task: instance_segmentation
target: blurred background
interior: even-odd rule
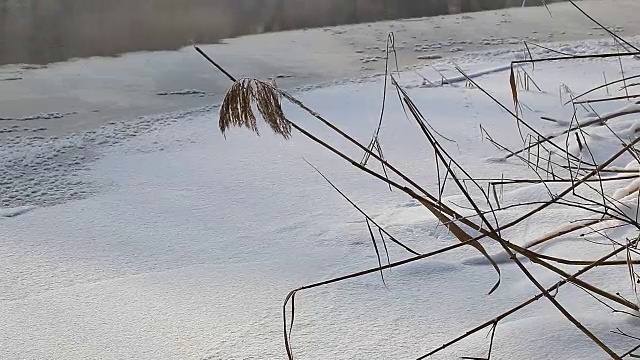
[[[167,50],[180,48],[191,43],[214,43],[224,38],[257,33],[372,21],[376,20],[431,16],[462,12],[492,9],[514,6],[522,6],[524,0],[0,0],[0,64],[22,63],[43,64],[79,57],[100,56],[110,56],[132,51],[145,50]],[[525,5],[540,5],[540,0],[527,0]]]

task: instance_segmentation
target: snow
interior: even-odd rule
[[[182,89],[184,90],[172,91],[164,91],[156,93],[156,95],[160,96],[175,95],[179,95],[184,96],[193,95],[204,96],[208,94],[204,91],[195,89]]]
[[[44,120],[59,119],[63,118],[63,117],[68,114],[62,114],[58,112],[54,112],[50,113],[42,113],[28,116],[24,117],[14,118],[4,117],[6,118],[0,118],[0,120],[10,120],[21,121],[40,120]]]
[[[464,75],[455,76],[450,78],[448,77],[442,79],[442,82],[447,83],[445,84],[452,85],[461,82],[467,81],[467,79],[473,79],[488,74],[501,72],[507,70],[511,68],[511,63],[506,65],[499,66],[487,69],[472,73]],[[423,85],[423,87],[435,87],[440,85],[433,84]]]
[[[4,217],[7,218],[12,217],[19,216],[28,212],[36,208],[35,206],[20,206],[22,207],[10,208],[4,208],[0,209],[0,217]]]
[[[458,242],[423,207],[355,169],[297,133],[289,143],[263,130],[261,138],[236,128],[224,139],[217,130],[217,108],[211,107],[185,112],[146,117],[59,139],[17,139],[0,147],[0,163],[7,174],[0,184],[4,209],[0,213],[0,319],[0,358],[201,359],[262,359],[285,358],[282,342],[282,303],[288,291],[306,284],[377,266],[364,219],[304,162],[309,160],[391,234],[422,253]],[[513,264],[503,260],[502,285],[492,296],[486,295],[497,279],[494,271],[468,246],[455,251],[385,272],[386,288],[377,274],[299,293],[291,342],[297,359],[381,359],[416,358],[539,293]],[[525,175],[530,170],[513,160],[497,163],[483,159],[504,155],[481,137],[480,125],[504,145],[514,149],[523,147],[514,120],[475,87],[420,87],[422,79],[409,70],[398,77],[435,129],[457,142],[444,145],[469,172],[480,178]],[[493,359],[604,359],[600,350],[557,312],[547,300],[542,299],[498,324]],[[360,141],[367,143],[378,120],[383,78],[375,77],[316,87],[295,95]],[[561,106],[557,93],[562,81],[578,93],[599,80],[603,70],[613,73],[620,67],[616,59],[539,65],[531,74],[545,92],[521,91],[521,101],[536,111],[525,110],[524,117],[545,133],[561,132],[563,125],[542,120],[541,116],[570,120],[574,109]],[[386,158],[431,191],[438,191],[432,153],[414,124],[407,120],[396,98],[390,95],[380,139]],[[637,336],[639,323],[622,314],[612,314],[574,285],[561,288],[556,298],[615,350],[623,353],[638,342],[609,332],[617,327]],[[511,104],[511,91],[504,65],[514,52],[466,54],[454,64],[475,75],[477,82],[506,104]],[[552,208],[501,234],[517,245],[564,226],[581,212]],[[543,247],[549,255],[583,259],[597,258],[609,250],[583,241],[574,233]],[[626,267],[599,269],[584,279],[632,298]],[[434,360],[487,355],[487,329],[437,355]],[[358,159],[363,154],[288,104],[285,112],[298,123]],[[603,127],[588,128],[591,148],[599,161],[621,147],[609,129]],[[503,205],[549,198],[543,185],[504,186]],[[610,127],[634,139],[637,115],[611,120]],[[633,179],[606,183],[607,192],[619,196],[638,187]],[[528,269],[547,287],[561,280],[555,274],[527,262]],[[465,215],[464,200],[449,189],[444,195],[445,202]],[[388,242],[392,262],[409,257],[405,251]],[[513,220],[519,213],[508,209],[497,213],[500,222]],[[442,61],[437,70],[455,78],[453,64]],[[603,114],[624,108],[624,102],[598,108]],[[626,71],[639,71],[639,63],[625,58]],[[501,253],[498,244],[482,241],[490,253]],[[628,155],[615,165],[638,167]],[[417,69],[423,75],[438,78],[432,67]],[[576,51],[605,45],[570,44]],[[630,228],[616,230],[621,238],[635,233]],[[637,200],[626,198],[628,209],[637,209]],[[556,183],[551,189],[558,193],[569,185]]]

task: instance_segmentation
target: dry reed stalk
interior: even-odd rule
[[[436,198],[385,160],[377,138],[382,120],[382,115],[374,137],[369,146],[364,146],[289,94],[268,83],[253,79],[236,80],[198,49],[205,57],[235,82],[225,98],[220,114],[220,128],[223,134],[232,126],[246,127],[258,134],[257,120],[253,109],[253,105],[274,132],[288,139],[293,128],[366,173],[405,193],[422,204],[440,220],[460,242],[447,248],[394,263],[390,263],[386,246],[388,264],[383,266],[370,222],[377,226],[384,244],[383,232],[395,240],[320,173],[337,191],[365,216],[379,263],[377,268],[367,270],[299,288],[288,294],[283,307],[285,347],[289,358],[293,359],[290,336],[295,312],[295,295],[299,291],[333,283],[387,269],[453,250],[459,247],[469,245],[480,251],[494,266],[500,276],[500,269],[480,244],[478,240],[488,237],[497,241],[527,277],[541,292],[538,296],[504,314],[505,317],[541,298],[545,297],[571,322],[614,359],[621,359],[617,355],[571,315],[550,293],[554,288],[544,289],[515,255],[520,255],[562,276],[564,280],[556,284],[555,289],[568,282],[581,286],[588,293],[592,292],[637,311],[636,305],[575,278],[581,274],[597,266],[627,265],[633,275],[632,265],[638,262],[631,258],[629,248],[639,240],[627,243],[628,255],[626,261],[606,261],[610,256],[594,262],[551,257],[511,244],[501,237],[500,231],[513,226],[554,204],[579,207],[598,213],[598,210],[586,208],[590,203],[602,205],[605,212],[617,210],[608,205],[601,185],[598,190],[588,185],[589,181],[601,183],[606,180],[600,177],[601,172],[612,171],[606,167],[624,152],[629,152],[639,139],[625,145],[624,149],[602,164],[591,169],[583,169],[584,161],[577,158],[551,141],[546,139],[533,128],[517,116],[519,104],[512,65],[520,62],[512,62],[511,85],[516,109],[515,114],[508,109],[459,70],[467,78],[468,82],[481,90],[516,118],[519,127],[522,123],[539,137],[538,143],[529,146],[537,146],[536,164],[530,159],[523,159],[540,178],[539,182],[546,184],[537,172],[546,170],[539,167],[540,156],[539,150],[546,141],[565,155],[567,163],[565,169],[571,172],[577,167],[576,174],[590,171],[581,178],[562,179],[554,174],[552,165],[550,174],[554,180],[573,183],[568,189],[515,220],[505,225],[500,225],[488,195],[475,179],[466,172],[446,151],[432,134],[424,117],[408,96],[391,77],[401,99],[401,105],[406,105],[428,140],[436,155],[436,165],[442,163],[446,169],[445,181],[450,176],[482,222],[480,226],[442,203],[441,195],[445,185],[441,184],[438,170],[439,194]],[[283,96],[365,152],[365,158],[373,157],[383,165],[384,175],[371,170],[335,148],[286,118],[283,112],[280,100]],[[559,200],[570,193],[576,194],[575,189],[584,183],[603,197],[597,201],[578,196],[587,203],[572,203]],[[469,193],[465,183],[455,174],[454,167],[463,172],[467,180],[473,182],[483,195],[490,210],[481,210]],[[546,261],[572,265],[589,265],[578,273],[570,275],[550,264]],[[599,58],[612,57],[610,53],[593,56],[574,56],[562,58],[536,59],[525,61],[534,65],[538,62],[582,58]],[[455,223],[462,223],[482,234],[473,238]],[[405,181],[411,188],[388,178],[387,168]],[[493,324],[491,343],[492,348],[496,325],[504,317],[498,317],[478,330]],[[289,329],[287,321],[287,304],[291,302],[292,317]],[[533,80],[523,68],[525,85]],[[634,226],[640,225],[630,219],[620,219]],[[485,215],[493,215],[495,222],[494,226]],[[551,151],[545,148],[549,155],[548,168],[551,163]],[[444,346],[440,350],[462,339],[466,335]],[[612,256],[625,247],[619,247]],[[498,201],[494,185],[494,198]],[[398,240],[394,242],[404,247]],[[409,252],[416,253],[406,247]]]
[[[544,293],[541,293],[516,306],[496,317],[468,331],[464,334],[455,338],[430,352],[418,358],[417,360],[423,360],[439,352],[464,339],[493,324],[502,320],[527,307],[544,297]],[[583,268],[569,277],[561,280],[552,286],[546,289],[547,294],[557,290],[564,285],[584,274],[611,258],[624,251],[629,247],[637,245],[639,240],[637,239],[627,245],[614,250],[591,264]]]
[[[630,94],[632,95],[627,95],[615,97],[601,98],[595,99],[583,100],[575,102],[575,104],[579,105],[584,104],[589,104],[605,102],[614,101],[625,100],[636,99],[640,97],[640,94]]]
[[[445,225],[450,232],[462,243],[467,243],[478,250],[490,263],[498,274],[498,279],[494,286],[490,290],[488,294],[492,294],[499,286],[501,281],[500,279],[501,273],[499,266],[480,243],[459,227],[454,221],[450,219],[430,203],[420,201],[430,212],[436,216],[441,223]]]
[[[288,326],[289,322],[287,319],[287,305],[291,302],[292,309],[294,309],[295,296],[298,292],[352,279],[390,269],[439,255],[459,248],[470,244],[474,241],[473,239],[466,242],[462,242],[427,253],[412,257],[404,260],[354,273],[349,274],[323,281],[316,283],[303,286],[291,291],[286,297],[283,306],[284,339],[286,351],[290,360],[294,360],[293,351],[291,347],[290,333],[293,323],[291,323],[291,327]],[[294,312],[292,312],[292,318],[291,322],[293,322],[293,316]]]
[[[562,105],[566,105],[572,102],[574,102],[579,103],[574,100],[576,100],[600,89],[609,87],[610,86],[618,83],[623,82],[637,78],[640,78],[640,75],[633,75],[635,76],[623,77],[620,79],[610,82],[606,82],[602,85],[595,87],[576,96],[571,98],[571,99]]]
[[[635,56],[640,55],[640,50],[621,53],[613,53],[595,54],[575,55],[556,57],[545,58],[526,60],[516,60],[511,62],[512,66],[518,64],[531,64],[545,62],[549,62],[571,60],[597,59],[601,59],[625,56]]]
[[[623,154],[630,148],[640,142],[640,138],[638,138],[623,148],[598,167],[585,176],[575,181],[574,184],[557,195],[553,199],[513,221],[503,226],[503,229],[509,228],[528,218],[532,215],[543,210],[557,202],[566,195],[573,193],[578,186],[584,183],[589,179],[597,175],[600,171],[600,169],[605,168]]]
[[[614,358],[619,358],[616,354],[579,323],[579,322],[571,317],[569,313],[547,296],[552,303],[572,322],[606,352]],[[501,245],[505,246],[505,250],[525,273],[534,284],[539,287],[539,286],[533,277],[526,273],[527,272],[517,259],[513,258],[513,253],[506,248],[507,243],[501,241]],[[514,103],[517,111],[518,100],[514,75],[512,70],[510,81],[514,99]],[[540,264],[548,268],[551,266],[540,261],[540,259],[527,253],[529,251],[522,249],[518,252],[522,253],[526,256],[530,257],[531,260]],[[601,295],[611,295],[605,292],[604,291]],[[636,310],[637,308],[634,303],[630,305],[634,306]],[[628,151],[628,147],[623,151]],[[528,217],[531,213],[525,215]],[[599,176],[598,172],[595,173]],[[548,206],[547,204],[542,206]],[[595,289],[589,289],[593,291]]]
[[[570,275],[562,270],[548,263],[535,253],[529,250],[520,247],[514,244],[505,242],[505,245],[511,250],[528,258],[529,260],[546,268],[565,278],[570,278]],[[637,305],[608,292],[600,289],[588,283],[578,279],[571,279],[570,281],[581,287],[608,299],[626,307],[634,311],[638,311],[640,309]],[[624,265],[628,265],[630,263],[625,260]],[[589,265],[593,262],[589,262],[586,264],[581,265]]]
[[[471,197],[468,192],[460,183],[453,172],[448,168],[457,184],[460,190],[465,196],[483,222],[488,228],[490,233],[494,239],[498,241],[504,250],[526,276],[544,295],[558,310],[568,320],[610,356],[615,359],[621,358],[588,329],[581,324],[574,316],[552,296],[548,293],[535,277],[531,273],[516,256],[513,251],[514,247],[500,236],[498,232],[500,228],[494,229],[491,224],[484,216]],[[402,97],[402,101],[406,104],[415,119],[421,127],[426,137],[446,167],[447,163],[440,152],[446,152],[431,135],[421,122],[424,118],[404,90],[400,88],[396,81],[394,83]],[[562,273],[562,271],[536,258],[536,262],[558,273]],[[519,222],[531,216],[538,211],[533,211],[516,221]],[[511,79],[512,89],[516,86],[512,67]],[[539,207],[539,211],[550,205],[551,201]],[[488,197],[484,192],[482,188],[477,186],[484,195],[489,205]],[[468,80],[472,81],[461,69],[457,68]],[[517,108],[517,92],[513,96]],[[606,296],[611,294],[604,292],[600,292]],[[590,176],[597,175],[596,171]],[[517,113],[513,116],[518,119]],[[454,161],[450,156],[449,161]],[[463,172],[465,170],[458,166]],[[589,284],[583,284],[584,287]],[[590,288],[593,291],[597,289]]]
[[[233,125],[246,127],[257,132],[257,121],[250,106],[254,100],[258,105],[258,109],[275,132],[289,138],[282,132],[280,123],[286,121],[289,125],[336,154],[348,161],[353,165],[370,174],[405,192],[423,204],[431,202],[409,189],[391,181],[357,163],[339,151],[287,119],[279,116],[281,109],[279,97],[277,103],[273,98],[273,92],[277,92],[315,117],[335,130],[338,128],[321,118],[318,114],[309,109],[292,96],[273,87],[269,84],[253,79],[242,79],[246,81],[236,81],[225,98],[226,107],[223,103],[224,115],[221,110],[221,123],[220,127],[222,131]],[[265,99],[256,99],[256,91],[251,87],[256,83],[266,92],[272,92],[266,94]],[[462,217],[452,210],[440,204],[440,211],[444,211],[458,217]],[[471,239],[458,245],[470,245],[478,240]],[[472,225],[472,227],[480,229],[476,224],[462,220],[461,222]],[[395,171],[384,159],[377,158],[390,168]],[[377,157],[375,153],[369,151],[371,156]],[[402,173],[398,172],[401,177],[408,180]],[[261,101],[267,105],[261,107]],[[363,147],[360,143],[356,142],[359,146]],[[423,190],[428,196],[432,196]],[[493,260],[489,258],[494,264]]]
[[[500,238],[498,240],[510,257],[518,266],[534,285],[539,288],[554,306],[570,321],[580,330],[609,355],[616,359],[619,358],[615,353],[577,320],[562,306],[556,301],[554,297],[545,292],[538,282],[514,255],[513,250],[527,257],[531,260],[551,270],[564,276],[569,275],[541,260],[531,252],[525,249],[519,248],[507,242]],[[582,286],[601,295],[630,307],[637,311],[635,304],[627,304],[622,300],[606,292],[591,286],[592,285],[583,282]],[[466,194],[465,190],[461,188],[461,191]],[[527,217],[532,214],[531,212]],[[513,76],[510,78],[513,80]]]
[[[291,136],[292,129],[291,124],[284,114],[280,99],[280,94],[275,86],[260,80],[245,78],[235,82],[228,91],[221,106],[219,125],[221,131],[224,135],[229,128],[234,126],[239,127],[245,127],[259,135],[256,117],[252,106],[255,104],[260,114],[264,120],[275,133],[280,135],[287,139]]]
[[[525,184],[538,184],[543,182],[548,183],[564,183],[571,182],[571,180],[565,179],[552,179],[548,180],[530,179],[475,179],[481,181],[487,181],[492,186],[512,185]],[[630,175],[615,177],[610,177],[599,179],[593,179],[585,182],[600,182],[598,181],[606,182],[611,181],[630,180],[639,178],[640,174],[636,175]]]
[[[493,234],[499,235],[499,230],[494,230],[492,225],[485,217],[483,213],[476,204],[456,175],[452,168],[452,164],[462,171],[467,177],[471,178],[469,174],[455,161],[439,143],[426,124],[427,123],[425,118],[406,92],[392,77],[392,81],[403,104],[407,107],[424,134],[434,151],[436,156],[436,163],[441,162],[446,168],[447,172],[467,199],[483,222]],[[449,218],[443,215],[439,208],[423,201],[419,201],[443,223],[459,241],[465,242],[473,238],[463,230]],[[489,293],[490,294],[496,290],[500,283],[501,272],[499,266],[478,241],[475,241],[470,244],[475,248],[486,258],[487,258],[497,272],[499,279]],[[474,180],[474,183],[484,195],[486,200],[490,207],[492,207],[488,197],[481,187]],[[468,220],[466,222],[460,219],[460,222],[465,224],[469,223],[473,224],[472,228],[477,229],[483,228]],[[494,212],[491,212],[494,216],[497,226],[497,219]],[[441,200],[437,204],[442,205]]]
[[[622,42],[631,48],[640,53],[640,49],[639,49],[612,31],[603,25],[590,15],[581,8],[572,0],[568,0],[572,5],[586,17],[608,33],[615,39]]]
[[[604,123],[610,120],[620,117],[637,113],[640,113],[640,109],[629,109],[627,110],[621,111],[609,114],[603,117],[599,117],[593,120],[587,121],[582,124],[570,128],[561,132],[561,133],[548,136],[543,136],[540,141],[537,142],[525,147],[522,149],[507,155],[503,158],[508,159],[518,154],[531,149],[534,147],[542,144],[548,142],[553,144],[552,140],[557,138],[563,135],[569,134],[571,132],[578,130],[582,127],[586,127],[597,124]],[[640,105],[640,102],[636,103]]]
[[[513,67],[511,67],[510,72],[509,82],[511,90],[514,106],[514,113],[516,117],[518,116],[519,102],[518,95],[516,78],[515,76]]]
[[[366,218],[367,222],[370,222],[379,229],[382,238],[383,233],[390,238],[393,242],[397,244],[410,253],[414,255],[420,255],[419,253],[402,243],[389,233],[382,227],[372,218],[357,205],[345,194],[316,167],[307,161],[304,161],[315,170],[323,179],[351,205],[360,213]]]
[[[597,345],[605,352],[615,360],[622,360],[622,358],[618,355],[608,346],[579,321],[563,306],[555,299],[555,296],[550,294],[526,268],[515,256],[515,254],[508,249],[506,242],[502,241],[501,244],[521,270],[527,277],[542,293],[558,310],[562,315],[572,323],[592,341]],[[571,276],[566,279],[575,280]]]
[[[602,221],[602,219],[598,219],[596,220],[592,220],[585,223],[574,225],[571,227],[566,229],[553,231],[550,233],[539,238],[528,244],[527,244],[526,248],[529,249],[533,247],[541,244],[556,238],[570,233],[579,230],[583,229],[596,224]]]
[[[544,46],[543,45],[531,42],[524,41],[525,46],[527,50],[529,57],[530,60],[534,60],[529,49],[528,45],[533,45],[533,46],[541,48],[547,51],[566,56],[573,56],[574,54],[567,53],[559,50]]]
[[[523,61],[519,62],[515,61],[511,63],[510,85],[512,93],[514,104],[516,108],[516,112],[512,111],[472,79],[460,68],[456,66],[456,70],[460,73],[477,88],[483,92],[487,96],[500,107],[509,113],[516,121],[518,126],[523,125],[529,130],[533,132],[538,138],[543,139],[543,142],[547,141],[548,139],[540,133],[540,132],[525,121],[517,114],[517,108],[519,108],[519,103],[513,68],[514,64],[521,63],[525,63],[530,61]],[[566,152],[560,146],[550,141],[547,142],[561,152]],[[581,161],[577,157],[571,154],[567,154],[567,156],[573,158],[574,160]]]

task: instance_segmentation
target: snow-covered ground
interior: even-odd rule
[[[261,78],[277,77],[279,86],[289,89],[330,82],[340,79],[366,76],[382,72],[385,43],[389,32],[395,32],[399,67],[409,67],[430,62],[435,57],[452,57],[464,52],[482,51],[507,47],[520,48],[523,40],[537,43],[605,38],[607,34],[599,29],[567,3],[555,3],[550,6],[553,17],[542,7],[516,8],[457,15],[392,21],[273,33],[229,39],[220,44],[203,46],[207,52],[237,76],[249,76]],[[145,52],[126,54],[114,58],[98,57],[51,64],[44,66],[24,64],[0,66],[0,138],[43,134],[61,136],[96,129],[110,122],[135,119],[139,116],[191,109],[220,101],[228,85],[190,46],[176,51]],[[640,10],[640,3],[636,0],[581,0],[581,6],[604,24],[626,36],[640,34],[640,25],[635,16]]]
[[[282,302],[289,291],[302,285],[377,266],[365,220],[304,161],[309,160],[390,233],[421,253],[457,243],[424,207],[362,173],[297,133],[287,142],[263,128],[261,137],[234,128],[224,140],[217,127],[217,107],[140,118],[61,138],[38,137],[7,141],[0,149],[1,187],[0,236],[0,359],[273,359],[286,357],[282,337]],[[492,267],[482,263],[474,249],[464,248],[385,272],[386,288],[377,274],[300,293],[296,299],[296,319],[291,340],[297,359],[413,359],[539,293],[513,263],[502,264],[502,284],[493,295],[486,295],[497,279]],[[453,62],[469,73],[485,73],[473,79],[506,104],[512,103],[509,76],[503,65],[523,55],[520,49],[465,54],[413,71],[405,71],[397,76],[436,130],[456,141],[442,143],[470,173],[479,178],[529,175],[527,167],[515,161],[499,162],[489,160],[503,154],[481,137],[480,125],[502,144],[516,149],[523,146],[512,118],[478,90],[459,82],[453,86],[431,87],[422,77],[434,82],[457,77]],[[604,359],[606,355],[544,299],[498,324],[492,359]],[[602,82],[603,71],[610,81],[621,77],[618,59],[539,64],[530,73],[543,92],[521,91],[525,119],[546,134],[562,131],[567,125],[539,118],[571,119],[572,107],[560,105],[559,91],[563,83],[576,94]],[[295,93],[302,101],[363,143],[367,143],[378,121],[383,84],[381,76],[354,80]],[[406,119],[394,91],[390,91],[381,137],[386,158],[430,191],[437,192],[433,153],[415,124]],[[638,337],[640,323],[626,314],[613,314],[577,287],[568,284],[555,297],[609,346],[622,354],[639,342],[610,332],[617,328]],[[579,216],[576,212],[553,209],[505,231],[502,236],[519,245]],[[602,256],[611,249],[587,244],[575,234],[545,246],[545,253],[584,260]],[[584,279],[633,300],[627,267],[598,269]],[[290,105],[286,114],[303,126],[358,159],[363,154]],[[487,356],[488,343],[485,330],[438,355],[438,359]],[[505,187],[504,204],[544,199],[547,193],[540,185]],[[611,40],[552,44],[556,49],[577,54],[611,50]],[[606,128],[593,129],[593,148],[605,153],[616,152],[615,139]],[[623,136],[636,137],[637,115],[615,119],[609,126]],[[527,262],[529,270],[547,287],[561,279],[555,274]],[[401,260],[411,255],[389,242],[391,260]],[[623,101],[594,107],[602,114],[629,105]],[[640,61],[624,59],[626,73],[639,73]],[[610,194],[632,180],[605,183]],[[450,204],[462,204],[461,196],[444,194]],[[499,245],[485,241],[489,253],[499,253]],[[517,212],[503,211],[500,219],[513,219]],[[615,236],[629,236],[635,232],[622,228]],[[615,165],[625,166],[632,160],[628,156]],[[538,49],[531,49],[535,56],[549,55]],[[579,119],[591,115],[579,108]],[[619,87],[611,88],[612,95],[620,95]]]

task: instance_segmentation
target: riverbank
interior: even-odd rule
[[[534,42],[560,42],[607,37],[603,31],[595,29],[593,24],[567,3],[557,3],[550,6],[553,17],[542,7],[516,8],[476,13],[407,20],[400,20],[317,29],[255,35],[226,40],[222,44],[206,45],[202,48],[237,77],[277,78],[279,86],[290,89],[358,77],[369,76],[384,71],[385,43],[389,32],[394,32],[399,66],[403,68],[446,60],[470,52],[522,47],[522,40]],[[43,66],[23,65],[0,66],[0,138],[32,136],[61,136],[93,130],[105,125],[143,116],[190,109],[219,103],[230,83],[199,56],[192,47],[175,51],[145,52],[126,54],[116,58],[87,58]],[[629,0],[595,1],[580,1],[580,6],[623,36],[640,35],[640,26],[633,15],[640,12],[640,2]]]

